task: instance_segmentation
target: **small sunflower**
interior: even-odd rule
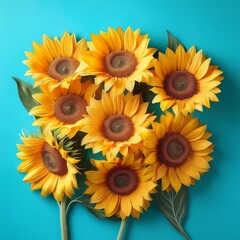
[[[98,87],[89,80],[86,82],[82,83],[78,80],[73,80],[70,84],[68,89],[61,86],[55,89],[51,92],[46,89],[43,93],[38,93],[33,95],[33,97],[40,105],[36,106],[31,109],[30,114],[38,117],[33,124],[35,126],[45,127],[47,126],[50,130],[59,129],[60,138],[66,135],[70,138],[74,137],[77,132],[81,130],[82,124],[83,115],[87,113],[86,111],[86,107],[88,104],[90,99],[94,94],[97,88]]]
[[[93,152],[96,153],[102,151],[103,155],[106,155],[107,159],[112,159],[120,152],[123,156],[127,155],[129,149],[135,150],[141,148],[141,140],[142,140],[139,134],[150,130],[146,129],[155,118],[155,117],[148,113],[147,112],[148,103],[143,103],[139,94],[137,95],[133,95],[129,92],[126,96],[123,94],[115,96],[113,92],[107,93],[103,91],[101,100],[91,99],[87,111],[88,115],[82,120],[83,125],[82,130],[86,134],[82,140],[82,143],[87,149],[92,148]]]
[[[81,75],[95,75],[95,82],[97,85],[104,82],[105,91],[108,91],[112,86],[116,94],[121,94],[126,89],[130,92],[132,92],[135,84],[135,82],[147,81],[153,74],[148,70],[150,67],[150,63],[153,58],[153,55],[156,49],[148,48],[149,39],[147,35],[140,35],[140,30],[133,31],[129,26],[125,32],[119,26],[116,31],[112,28],[108,28],[108,32],[100,32],[100,36],[93,34],[91,35],[92,41],[88,43],[89,51],[83,52],[82,60],[79,69]]]
[[[69,156],[71,149],[71,144],[66,144],[68,148],[67,150],[65,145],[66,138],[59,141],[56,138],[50,131],[44,131],[44,134],[36,134],[27,136],[24,134],[20,137],[24,144],[18,144],[17,146],[20,151],[17,155],[23,162],[18,166],[18,172],[26,172],[27,174],[24,179],[24,182],[31,182],[31,190],[41,189],[41,196],[44,197],[49,194],[53,192],[54,198],[58,201],[62,201],[65,194],[70,198],[74,192],[74,188],[78,190],[78,183],[77,185],[76,175],[78,172],[76,164],[80,161],[76,159]],[[76,154],[73,150],[72,154],[75,155]]]
[[[138,218],[144,209],[145,211],[149,206],[149,201],[152,201],[150,194],[155,192],[156,185],[152,180],[152,166],[146,166],[143,162],[143,158],[133,154],[134,153],[130,153],[125,157],[121,158],[115,158],[114,161],[96,160],[92,160],[91,163],[98,169],[95,171],[86,171],[86,184],[88,187],[85,192],[85,194],[91,195],[91,203],[94,203],[96,209],[104,209],[106,216],[110,217],[115,214],[123,219],[131,215],[136,218]]]
[[[155,98],[153,99],[153,103],[160,102],[160,107],[163,112],[171,108],[176,115],[180,113],[186,115],[193,112],[196,109],[202,112],[204,106],[210,108],[210,101],[218,102],[217,93],[221,92],[218,86],[224,78],[220,74],[224,73],[218,69],[218,66],[210,65],[211,59],[206,57],[201,50],[197,52],[195,47],[191,47],[187,52],[180,44],[174,53],[171,49],[167,48],[165,56],[163,53],[159,53],[159,58],[153,60],[154,72],[154,77],[150,79],[148,84],[154,87],[150,90],[156,94]]]
[[[144,134],[143,139],[143,143],[146,153],[146,164],[153,164],[154,168],[153,172],[155,180],[162,179],[162,190],[170,190],[172,187],[177,193],[183,184],[189,186],[195,182],[195,179],[200,179],[200,175],[207,171],[210,167],[208,162],[214,159],[209,155],[213,150],[214,145],[207,139],[212,135],[206,131],[207,125],[202,126],[198,120],[190,115],[186,116],[182,114],[175,116],[167,111],[166,116],[162,115],[159,123],[156,122],[152,123],[152,130],[150,134]]]
[[[29,58],[23,62],[30,68],[26,73],[26,75],[31,76],[35,79],[34,87],[45,85],[47,85],[50,91],[51,91],[61,85],[62,87],[68,88],[71,81],[80,77],[76,72],[80,62],[81,52],[87,50],[87,44],[85,38],[77,42],[74,34],[70,35],[69,33],[65,32],[60,40],[56,37],[53,39],[47,36],[43,36],[43,43],[42,45],[35,42],[32,44],[34,52],[27,52],[24,54]]]

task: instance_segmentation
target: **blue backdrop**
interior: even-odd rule
[[[239,46],[240,32],[240,2],[236,0],[181,0],[164,0],[132,1],[128,0],[114,1],[89,0],[85,1],[35,0],[0,0],[0,109],[1,132],[0,147],[0,240],[60,240],[59,210],[55,201],[50,197],[42,199],[38,191],[30,192],[30,185],[22,182],[24,175],[17,172],[17,167],[21,161],[16,157],[17,149],[15,144],[20,143],[19,135],[23,129],[29,132],[33,130],[31,126],[32,120],[18,98],[16,85],[10,76],[16,76],[32,84],[32,79],[24,76],[27,67],[21,63],[26,59],[23,51],[32,51],[31,41],[42,42],[42,34],[60,37],[65,30],[74,33],[79,37],[90,39],[90,33],[97,33],[101,30],[106,31],[108,26],[116,27],[120,25],[124,29],[129,25],[134,29],[141,28],[141,33],[148,33],[151,40],[150,45],[164,51],[167,41],[166,29],[179,39],[188,47],[195,45],[211,57],[213,63],[219,65],[224,72],[225,79],[220,87],[223,92],[218,95],[221,103],[213,103],[211,109],[204,109],[203,113],[197,114],[202,121],[208,125],[208,130],[213,133],[212,141],[216,144],[210,171],[203,176],[190,191],[190,195],[188,215],[183,225],[193,240],[210,240],[214,239],[223,240],[240,240],[240,192],[239,175],[240,163],[239,158],[240,140],[240,110],[239,106],[240,98],[240,50]],[[80,205],[74,205],[69,216],[71,240],[85,240],[89,239],[108,240],[116,239],[119,223],[108,220],[98,220]],[[153,205],[150,210],[142,215],[140,220],[130,219],[124,240],[151,240],[155,239],[170,240],[182,240],[182,236],[170,225]]]

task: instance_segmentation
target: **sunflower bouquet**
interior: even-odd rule
[[[33,86],[15,77],[20,98],[27,111],[34,117],[33,126],[38,126],[38,132],[31,134],[22,133],[21,137],[22,143],[17,145],[19,151],[17,155],[22,161],[18,168],[19,172],[25,172],[24,182],[31,183],[31,190],[41,189],[41,197],[52,194],[60,207],[62,236],[63,240],[68,240],[67,221],[67,212],[72,203],[81,203],[92,213],[98,217],[121,221],[120,229],[116,239],[123,240],[123,231],[128,217],[139,218],[141,213],[147,210],[151,204],[155,204],[167,219],[186,239],[190,239],[181,224],[187,209],[188,187],[194,184],[210,167],[209,163],[213,158],[209,155],[213,152],[214,144],[208,139],[212,136],[207,130],[207,125],[203,125],[193,114],[194,110],[203,111],[203,106],[210,108],[210,101],[218,102],[217,94],[221,92],[218,86],[223,79],[222,73],[201,50],[197,51],[195,46],[188,49],[168,32],[168,44],[165,54],[149,46],[149,35],[142,35],[139,30],[133,31],[129,26],[125,31],[120,27],[114,29],[109,27],[107,32],[101,31],[99,35],[91,33],[91,42],[84,39],[77,41],[75,35],[65,32],[60,39],[43,36],[43,44],[32,42],[33,52],[26,52],[27,60],[23,61],[29,68],[26,74],[34,79]]]

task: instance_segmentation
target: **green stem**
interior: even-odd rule
[[[117,238],[117,240],[122,240],[123,234],[126,224],[127,218],[123,219],[122,219],[119,231]]]
[[[66,196],[65,196],[59,205],[60,209],[60,218],[61,232],[62,240],[68,240],[68,231],[67,227],[66,210],[66,200],[67,200]]]

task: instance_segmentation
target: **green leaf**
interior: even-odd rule
[[[163,191],[161,190],[160,185],[157,190],[159,191],[154,195],[154,198],[157,206],[171,224],[173,226],[184,236],[186,240],[190,240],[190,237],[187,235],[182,226],[182,221],[185,217],[188,204],[188,188],[184,186],[183,185],[178,193],[177,193],[173,190],[169,191],[171,192]]]
[[[95,76],[91,75],[86,75],[88,76],[81,76],[81,81],[82,83],[87,81],[90,80],[94,80]]]
[[[180,44],[184,47],[182,43],[177,39],[168,31],[167,30],[168,40],[168,45],[167,43],[168,48],[169,48],[175,52],[179,44]]]
[[[154,97],[154,95],[152,91],[150,91],[150,87],[151,88],[148,84],[144,83],[137,83],[136,81],[135,87],[133,93],[133,94],[137,94],[141,93],[142,95],[142,99],[143,97],[144,102],[152,102],[152,101]]]
[[[74,202],[76,202],[84,205],[87,210],[97,217],[101,219],[109,218],[110,219],[114,220],[118,220],[120,219],[115,216],[109,217],[108,218],[105,214],[103,210],[99,210],[95,208],[94,209],[94,204],[91,204],[90,201],[90,196],[88,195],[82,195],[78,197],[79,198],[74,199],[69,203],[68,207]]]
[[[104,219],[102,218],[106,218],[106,217],[103,210],[99,210],[94,208],[94,205],[90,203],[90,196],[86,195],[83,195],[79,197],[79,201],[86,207],[88,211],[95,215],[96,217]]]
[[[28,112],[35,106],[39,104],[32,98],[32,94],[38,93],[41,92],[40,88],[34,88],[29,84],[15,77],[12,78],[16,81],[18,89],[18,93],[21,101],[24,106]]]

